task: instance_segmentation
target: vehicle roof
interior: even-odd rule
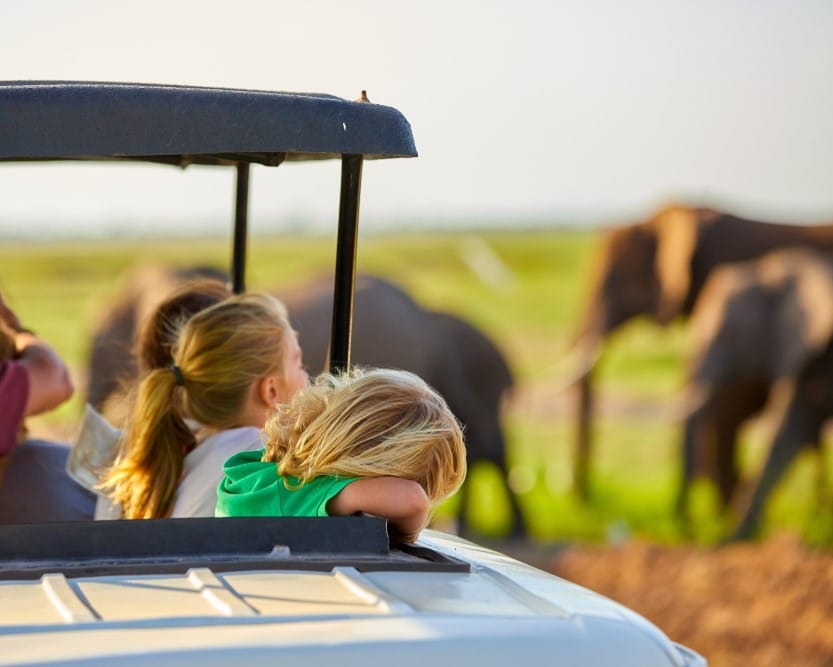
[[[124,158],[190,164],[225,164],[247,162],[276,165],[284,161],[334,158],[343,155],[361,155],[367,159],[417,156],[410,124],[395,108],[363,101],[349,101],[332,95],[157,84],[71,81],[0,81],[0,160],[91,159]]]

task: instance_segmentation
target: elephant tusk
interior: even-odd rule
[[[665,400],[666,407],[664,411],[668,423],[681,423],[685,421],[700,409],[705,403],[708,397],[707,388],[699,385],[690,385],[669,398]]]
[[[505,292],[517,282],[517,276],[494,249],[480,236],[470,235],[461,242],[459,249],[460,257],[472,272],[476,276],[485,284],[497,291]]]
[[[557,393],[568,391],[584,380],[597,364],[602,352],[602,346],[598,337],[589,340],[583,339],[578,341],[563,357],[540,370],[538,374],[538,380],[550,376],[556,376],[557,380],[549,389]],[[560,372],[566,367],[566,372]]]

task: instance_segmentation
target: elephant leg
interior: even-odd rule
[[[715,460],[716,464],[715,479],[720,499],[722,512],[727,509],[734,494],[739,480],[739,473],[737,461],[738,432],[743,422],[751,415],[740,408],[744,407],[736,404],[730,404],[718,410],[715,427]]]
[[[573,484],[574,492],[581,501],[586,502],[590,500],[588,477],[592,433],[591,428],[593,408],[593,399],[591,387],[591,374],[589,371],[581,380],[579,385],[576,451],[573,466]]]
[[[499,471],[499,476],[508,502],[511,515],[512,525],[508,538],[512,539],[523,540],[528,537],[526,521],[517,496],[511,488],[508,482],[508,471],[504,462],[492,461]],[[456,519],[457,534],[464,537],[470,536],[471,532],[468,517],[471,504],[471,486],[467,480],[458,492],[459,496]]]
[[[682,475],[675,505],[675,516],[686,526],[690,520],[689,511],[689,498],[691,485],[695,477],[698,442],[700,431],[700,410],[698,412],[689,416],[686,420],[683,429],[682,458]]]
[[[722,511],[726,510],[738,484],[739,476],[737,461],[738,432],[744,422],[759,411],[766,403],[768,392],[768,383],[755,380],[746,382],[711,385],[707,399],[686,419],[683,429],[682,476],[676,504],[676,515],[682,522],[689,521],[688,508],[691,485],[697,474],[707,472],[717,487]]]
[[[815,441],[819,436],[821,423],[816,412],[808,405],[801,392],[795,392],[790,400],[775,436],[762,472],[744,512],[742,518],[730,539],[735,540],[754,538],[760,526],[760,518],[767,498],[804,444]]]
[[[828,474],[829,454],[821,433],[817,441],[812,443],[812,452],[814,468],[813,479],[813,493],[811,501],[812,505],[808,513],[814,520],[825,520],[829,522],[833,508],[833,491]]]
[[[513,525],[510,537],[522,540],[528,538],[528,532],[525,518],[516,495],[507,484],[508,497],[513,520]]]
[[[765,407],[769,394],[770,382],[755,380],[749,380],[723,386],[716,397],[714,422],[715,432],[715,479],[720,497],[722,511],[726,511],[737,489],[739,478],[739,470],[737,462],[738,434],[743,423],[758,413]]]
[[[691,486],[696,476],[706,471],[712,472],[717,465],[717,458],[716,403],[714,394],[710,394],[708,398],[686,418],[683,428],[682,459],[682,475],[676,505],[676,513],[679,519],[686,522],[690,519],[689,510]]]
[[[470,401],[464,404],[459,398],[455,405],[461,408],[461,414],[469,415],[467,435],[470,445],[468,451],[468,466],[470,473],[478,462],[484,462],[495,466],[499,474],[500,484],[508,501],[512,520],[511,537],[522,538],[526,536],[526,525],[518,498],[509,484],[509,468],[507,460],[507,445],[501,424],[494,410],[482,402]],[[461,495],[460,508],[458,513],[460,517],[458,524],[463,535],[466,525],[472,490],[467,481]]]
[[[830,486],[827,473],[828,467],[828,454],[823,439],[820,437],[816,443],[816,453],[815,496],[815,504],[816,508],[821,508],[829,503],[830,491]]]
[[[675,513],[686,533],[690,532],[690,516],[689,509],[691,486],[698,472],[708,470],[716,484],[721,504],[721,510],[724,511],[737,485],[738,475],[736,460],[737,434],[740,426],[749,415],[748,404],[725,402],[720,389],[686,419],[683,429],[682,460],[682,474],[676,502]]]
[[[508,481],[508,470],[505,462],[498,460],[490,460],[495,465],[499,472],[499,478],[508,502],[511,516],[512,526],[508,537],[512,539],[523,540],[528,537],[526,521],[517,496],[511,488]],[[467,517],[471,503],[471,490],[470,485],[467,480],[458,492],[459,498],[457,517],[457,526],[458,534],[462,536],[468,536],[470,529]]]
[[[736,445],[736,438],[737,428],[727,432],[719,428],[716,432],[715,455],[716,466],[715,475],[715,480],[719,496],[721,511],[725,511],[736,488],[739,477],[737,468]]]
[[[518,497],[512,488],[509,482],[509,471],[505,461],[500,460],[494,462],[500,473],[500,479],[504,489],[509,505],[512,518],[512,528],[509,537],[513,539],[517,539],[522,540],[527,538],[528,534],[526,522]]]
[[[456,517],[456,530],[458,535],[465,536],[469,534],[468,514],[470,503],[470,485],[467,479],[463,484],[458,492],[459,499]]]

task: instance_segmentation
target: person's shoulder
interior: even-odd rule
[[[199,445],[185,456],[185,473],[189,472],[205,466],[218,469],[228,460],[241,451],[250,452],[255,451],[260,458],[263,453],[263,443],[260,438],[260,431],[253,427],[243,427],[213,433],[201,441]]]
[[[273,462],[266,462],[262,461],[265,450],[264,448],[239,451],[228,457],[223,466],[225,473],[235,470],[244,474],[277,465]]]
[[[223,467],[223,477],[217,488],[217,503],[215,509],[215,516],[258,516],[265,515],[273,516],[281,514],[279,496],[280,478],[277,472],[277,462],[262,460],[265,449],[249,451],[241,451],[228,458]]]
[[[212,433],[202,440],[201,444],[194,450],[196,451],[202,448],[217,450],[228,450],[232,452],[244,451],[258,451],[262,454],[264,448],[264,444],[261,438],[261,430],[254,427],[248,426],[223,430]]]
[[[25,406],[28,395],[30,382],[28,374],[24,366],[12,360],[0,361],[0,404],[9,409],[16,411],[19,407],[21,410]]]
[[[24,366],[13,360],[8,359],[0,361],[0,387],[7,386],[20,382],[24,382],[28,381],[28,375]]]
[[[18,440],[18,434],[24,419],[29,392],[29,377],[24,367],[13,361],[6,360],[0,363],[0,455],[5,455],[14,447]]]

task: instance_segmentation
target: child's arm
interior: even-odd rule
[[[350,515],[361,512],[386,518],[396,537],[403,542],[414,542],[427,521],[430,507],[428,497],[420,484],[414,481],[395,477],[362,478],[349,484],[327,503],[327,512],[332,515]]]

